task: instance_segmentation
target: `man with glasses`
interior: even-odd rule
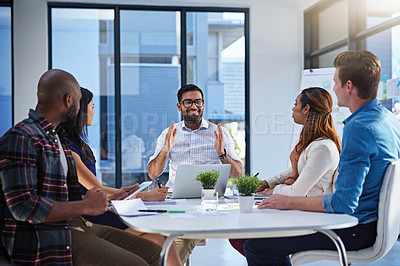
[[[167,160],[170,159],[169,170],[169,178],[167,186],[173,186],[178,165],[185,164],[231,164],[230,176],[235,177],[241,176],[243,172],[243,164],[237,156],[234,149],[235,144],[227,129],[209,122],[202,118],[204,106],[203,92],[200,88],[192,84],[188,84],[179,89],[177,95],[178,99],[177,108],[182,113],[183,121],[176,124],[172,122],[169,128],[165,129],[159,137],[154,155],[150,157],[148,165],[148,174],[153,179],[161,175],[166,167]],[[185,239],[177,239],[176,243],[182,263],[185,263],[194,247],[197,240]]]
[[[165,168],[168,160],[170,160],[169,171],[169,178],[167,186],[173,186],[174,184],[177,166],[183,164],[231,164],[230,176],[235,177],[241,176],[243,172],[243,164],[237,156],[234,149],[235,144],[227,129],[207,121],[202,118],[204,107],[203,91],[194,84],[188,84],[179,89],[177,95],[178,99],[177,108],[182,113],[183,121],[176,124],[172,122],[169,128],[165,129],[159,137],[154,155],[149,159],[148,168],[148,174],[153,179],[161,175]]]

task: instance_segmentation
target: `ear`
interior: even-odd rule
[[[179,112],[181,112],[181,104],[179,103],[177,103],[177,107]]]
[[[308,114],[310,109],[310,105],[308,104],[303,108],[302,112],[305,114]]]
[[[347,93],[351,94],[351,93],[355,87],[354,86],[354,85],[351,80],[348,80],[346,83],[346,89]]]
[[[64,99],[64,103],[68,109],[69,108],[73,105],[73,98],[71,94],[69,93],[65,95],[63,101]]]

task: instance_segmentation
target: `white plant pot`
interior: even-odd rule
[[[218,207],[218,192],[215,191],[215,189],[202,189],[202,207],[204,211],[216,211]]]
[[[250,196],[239,196],[239,204],[240,212],[243,213],[251,213],[253,209],[254,203],[254,195]]]

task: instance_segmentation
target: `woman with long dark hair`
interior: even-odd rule
[[[339,155],[341,151],[341,142],[339,137],[333,126],[332,109],[332,97],[325,89],[317,87],[312,87],[303,90],[297,97],[292,115],[295,123],[303,125],[299,139],[290,156],[291,166],[280,174],[267,178],[259,188],[257,193],[266,194],[281,194],[295,196],[310,196],[326,194],[333,192],[333,178],[339,162]]]
[[[333,102],[330,94],[325,89],[317,87],[312,87],[303,90],[297,97],[293,109],[292,116],[296,124],[303,125],[298,142],[295,146],[290,155],[291,166],[281,173],[266,179],[256,192],[264,195],[279,194],[294,196],[313,196],[334,193],[334,183],[339,161],[339,157],[341,150],[341,142],[339,137],[333,126],[333,120],[331,115]],[[234,248],[244,255],[243,245],[246,239],[235,239],[230,241]]]
[[[106,192],[110,199],[119,199],[129,191],[137,190],[138,186],[137,184],[127,187],[123,187],[119,189],[103,186],[96,176],[95,156],[87,143],[87,127],[93,124],[94,109],[93,94],[85,88],[81,88],[82,96],[80,102],[80,109],[78,113],[75,127],[69,128],[65,127],[66,134],[69,140],[78,175],[78,180],[81,185],[82,193],[85,194],[87,190],[97,187]],[[112,212],[108,211],[102,215],[87,218],[93,223],[115,227],[150,240],[162,246],[166,238],[159,234],[153,234],[140,232],[132,229],[127,226],[121,221],[117,215]],[[158,187],[148,192],[140,192],[135,196],[145,201],[164,201],[167,193],[168,187]],[[175,243],[173,244],[168,256],[168,265],[182,265],[178,253]]]

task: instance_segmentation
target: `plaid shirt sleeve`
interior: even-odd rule
[[[71,237],[68,220],[50,223],[43,223],[50,213],[53,207],[53,201],[68,201],[70,197],[75,200],[80,200],[80,194],[73,188],[78,187],[75,171],[68,171],[68,178],[63,173],[55,127],[33,110],[29,110],[29,118],[17,124],[0,139],[0,186],[1,190],[0,203],[3,210],[0,214],[0,225],[1,241],[13,264],[44,265],[72,265]],[[70,161],[70,150],[65,148],[66,158]],[[67,187],[71,183],[71,191]],[[73,165],[68,165],[75,170]]]
[[[5,139],[3,138],[0,144],[1,155],[0,156],[0,178],[7,206],[15,219],[21,221],[26,221],[32,224],[38,224],[48,217],[53,205],[53,201],[51,198],[40,196],[41,192],[46,184],[40,187],[36,184],[41,184],[37,179],[38,166],[36,161],[39,156],[44,156],[43,154],[39,154],[34,146],[38,144],[34,142],[29,137],[21,135],[17,132],[10,132]]]

